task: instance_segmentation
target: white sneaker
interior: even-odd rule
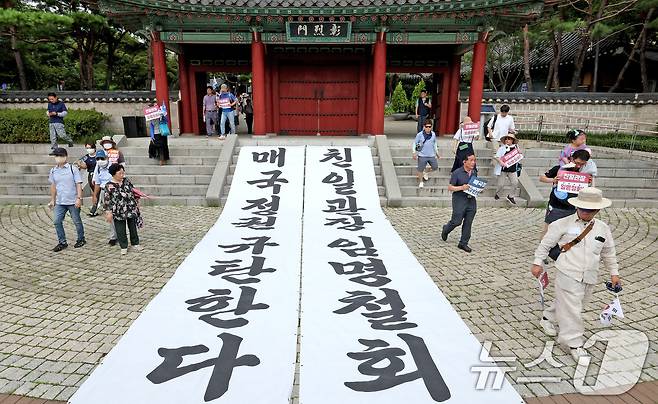
[[[584,357],[589,358],[590,356],[587,352],[583,347],[579,347],[575,348],[570,348],[570,352],[572,357],[577,363],[581,357]]]
[[[424,180],[427,181],[429,180],[429,174],[426,172],[424,172],[423,177]]]
[[[143,250],[143,247],[140,245],[134,245],[133,247],[132,245],[132,249],[135,251],[139,251],[138,252]]]
[[[424,188],[424,183],[425,182],[421,181],[418,186],[419,190],[421,188]]]
[[[126,255],[128,251],[127,247],[126,249],[121,249],[121,255]]]
[[[225,140],[226,136],[222,135],[220,137],[219,135],[219,140]]]
[[[543,329],[546,335],[551,336],[556,336],[557,332],[553,324],[548,320],[544,319],[540,320],[540,325]]]

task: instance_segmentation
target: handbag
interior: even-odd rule
[[[159,124],[161,137],[162,136],[169,136],[171,133],[168,126],[166,122],[160,122]]]
[[[572,247],[582,241],[592,229],[595,221],[591,221],[585,229],[575,239],[561,247],[557,244],[549,250],[548,256],[556,262],[561,253],[569,251]]]

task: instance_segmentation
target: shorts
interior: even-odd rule
[[[429,163],[433,170],[438,170],[438,162],[436,157],[423,157],[419,156],[417,162],[418,160],[417,171],[419,172],[423,172]]]
[[[573,214],[576,213],[576,210],[567,210],[563,209],[553,208],[549,205],[546,211],[545,218],[545,223],[549,224],[555,221]]]

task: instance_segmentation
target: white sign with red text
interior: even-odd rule
[[[515,147],[508,153],[499,158],[503,167],[508,168],[521,161],[524,157],[521,153],[518,148]]]
[[[147,121],[156,119],[160,118],[163,114],[161,108],[157,106],[152,106],[154,107],[147,107],[143,109],[145,118]]]
[[[577,193],[584,188],[588,187],[591,180],[591,175],[589,174],[567,171],[559,171],[557,176],[558,180],[558,185],[556,190],[569,193]]]

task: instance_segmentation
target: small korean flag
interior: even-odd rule
[[[608,305],[603,310],[600,315],[600,321],[602,325],[606,326],[610,326],[612,321],[612,317],[616,316],[620,318],[624,318],[623,312],[618,296]]]

